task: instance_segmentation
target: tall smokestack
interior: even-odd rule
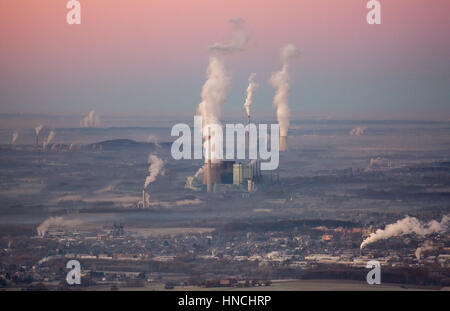
[[[207,179],[207,192],[211,192],[212,191],[211,178],[211,128],[208,128],[208,164],[206,177]]]
[[[370,244],[378,241],[390,238],[394,236],[401,236],[414,233],[420,236],[426,236],[435,233],[442,233],[447,231],[449,227],[450,215],[443,215],[441,222],[433,220],[425,224],[420,222],[417,218],[408,216],[400,220],[395,223],[386,225],[385,229],[379,229],[368,237],[361,243],[360,248],[361,249]]]
[[[12,135],[11,144],[14,144],[17,140],[19,136],[19,132],[18,131],[14,131]]]
[[[142,207],[145,208],[147,207],[146,196],[145,189],[143,189],[142,192]]]
[[[207,78],[202,88],[201,97],[202,100],[198,107],[197,112],[203,118],[202,133],[205,143],[210,143],[207,139],[207,135],[206,127],[213,124],[221,125],[220,120],[222,107],[226,100],[231,84],[231,79],[227,73],[225,66],[224,57],[227,54],[244,50],[249,39],[245,21],[240,18],[231,18],[230,22],[232,26],[232,34],[230,43],[215,43],[209,47],[210,54],[206,77]],[[216,162],[216,148],[210,157],[212,161]]]
[[[249,149],[249,142],[250,136],[249,138],[250,131],[246,131],[245,134],[245,143],[246,153]],[[250,115],[248,115],[247,121],[247,125],[249,126],[250,124],[251,122]],[[247,127],[249,128],[251,127],[249,127]]]

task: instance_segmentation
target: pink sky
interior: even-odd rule
[[[178,76],[177,83],[183,84],[183,78],[196,81],[191,85],[196,91],[185,96],[191,96],[200,92],[208,55],[206,47],[213,42],[227,42],[231,30],[227,22],[232,17],[242,17],[251,29],[251,41],[247,51],[229,57],[228,61],[230,73],[243,76],[252,71],[266,75],[277,68],[279,47],[286,43],[294,43],[302,52],[302,59],[292,72],[305,89],[309,81],[321,90],[316,80],[322,74],[324,83],[340,78],[351,79],[351,75],[367,77],[374,75],[399,75],[403,81],[410,75],[419,76],[449,68],[450,42],[449,38],[450,22],[450,0],[382,0],[382,26],[370,26],[365,22],[366,0],[282,0],[278,1],[238,0],[80,0],[82,7],[82,25],[66,25],[66,0],[1,0],[0,9],[1,78],[0,90],[11,92],[1,101],[0,112],[78,112],[69,104],[75,96],[69,92],[68,99],[62,94],[47,96],[45,102],[39,102],[37,106],[30,106],[29,99],[75,86],[85,101],[103,101],[107,99],[101,94],[94,95],[93,85],[104,92],[109,91],[108,82],[115,83],[119,86],[133,85],[135,80],[144,78],[161,86],[170,84],[171,77]],[[312,101],[319,99],[312,90],[310,95],[294,94],[300,101],[306,101],[305,110],[315,113]],[[331,103],[316,113],[338,112]],[[440,98],[432,113],[438,115],[443,104]],[[120,114],[123,110],[119,103],[113,103],[114,111]],[[157,99],[148,94],[150,101],[164,99],[164,92]],[[144,101],[136,99],[136,111]],[[417,113],[426,108],[417,104]],[[101,111],[109,109],[98,102]],[[444,73],[437,73],[435,78],[439,80]],[[196,102],[199,98],[195,96],[188,101]],[[124,92],[130,95],[133,91],[128,88]],[[400,108],[390,113],[402,113]],[[339,102],[347,102],[345,95]],[[349,88],[341,92],[351,92]]]

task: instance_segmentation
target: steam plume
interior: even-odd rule
[[[12,135],[11,144],[14,144],[17,140],[19,136],[19,132],[18,131],[14,131]]]
[[[93,110],[89,112],[88,115],[83,118],[80,122],[80,127],[96,127],[100,125],[100,120],[98,116],[96,115],[94,110]]]
[[[37,234],[40,236],[44,236],[45,234],[51,226],[60,227],[75,227],[79,225],[81,225],[81,221],[78,219],[73,219],[69,220],[65,219],[64,218],[59,216],[60,217],[50,217],[40,224],[37,228]]]
[[[54,139],[55,135],[55,131],[53,130],[51,130],[47,138],[44,142],[43,147],[44,148]]]
[[[253,95],[255,91],[259,86],[258,84],[254,82],[254,79],[256,75],[255,73],[252,73],[249,78],[248,80],[249,84],[247,90],[247,96],[244,105],[246,112],[248,117],[250,117],[250,106],[252,105],[253,99]]]
[[[288,44],[281,48],[280,53],[282,63],[282,67],[280,71],[272,73],[269,82],[275,89],[276,87],[276,92],[273,101],[273,105],[276,109],[277,117],[279,123],[280,129],[280,136],[287,136],[290,123],[290,110],[288,102],[289,98],[290,90],[290,77],[288,71],[290,60],[299,54],[298,49],[292,44]]]
[[[43,127],[41,124],[38,124],[35,128],[35,132],[36,136],[38,136]]]
[[[154,182],[159,174],[164,174],[163,165],[164,167],[164,162],[154,154],[151,154],[148,159],[148,163],[150,164],[149,169],[149,177],[148,175],[145,181],[144,188],[145,189],[146,189],[150,183]]]
[[[352,129],[349,133],[350,136],[359,136],[363,135],[365,131],[368,128],[366,127],[356,127]]]
[[[197,112],[202,116],[203,120],[202,130],[205,141],[205,149],[209,151],[209,134],[207,130],[208,126],[212,124],[220,124],[221,108],[225,101],[231,84],[231,80],[226,71],[223,56],[228,53],[243,50],[248,41],[249,37],[245,28],[245,22],[239,18],[230,19],[233,29],[231,42],[226,44],[218,43],[213,44],[209,48],[213,55],[210,56],[206,75],[207,79],[203,86],[201,95],[202,100],[198,107]],[[215,156],[212,150],[210,158],[215,159]],[[208,152],[204,158],[209,158]]]
[[[450,219],[449,215],[445,215],[440,222],[433,220],[426,224],[422,224],[417,218],[408,216],[403,219],[397,221],[396,223],[387,225],[384,230],[379,229],[374,233],[364,240],[360,246],[361,249],[370,244],[380,240],[387,239],[394,236],[401,236],[414,233],[418,235],[423,236],[429,235],[433,233],[440,233],[445,232],[448,228],[448,223]]]

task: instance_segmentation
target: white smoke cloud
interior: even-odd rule
[[[226,99],[231,84],[231,80],[226,71],[224,62],[222,57],[210,56],[207,72],[207,80],[203,86],[201,95],[202,101],[198,107],[198,112],[201,116],[203,121],[202,130],[203,133],[205,150],[209,150],[209,143],[210,143],[208,130],[208,126],[215,124],[221,125],[220,119],[222,106]],[[211,150],[211,158],[212,160],[216,159],[214,150]],[[209,153],[205,153],[205,158],[209,159]],[[214,136],[210,141],[214,143]]]
[[[217,52],[221,54],[224,54],[232,52],[244,50],[246,45],[249,40],[249,35],[246,29],[246,24],[244,20],[240,18],[236,17],[229,20],[232,25],[232,33],[231,42],[225,44],[223,43],[215,43],[209,47],[209,50]]]
[[[14,131],[12,135],[11,144],[14,144],[17,140],[19,137],[19,133],[18,131]]]
[[[299,55],[298,49],[292,44],[289,44],[281,48],[280,55],[282,63],[282,67],[280,71],[272,73],[269,82],[275,89],[276,87],[276,92],[273,101],[273,105],[276,109],[277,118],[280,128],[280,136],[287,136],[290,124],[290,110],[289,106],[290,84],[290,77],[288,71],[289,64],[291,59]]]
[[[150,183],[154,182],[159,174],[164,175],[164,171],[163,169],[164,165],[164,161],[160,159],[160,158],[153,154],[151,154],[148,159],[148,163],[150,164],[149,169],[149,176],[147,176],[145,181],[144,188],[145,189],[147,188]]]
[[[256,75],[255,73],[252,73],[249,78],[248,80],[249,84],[247,88],[247,96],[244,105],[244,107],[248,116],[250,116],[250,108],[252,104],[253,100],[253,95],[255,91],[259,86],[258,84],[254,82],[254,79]]]
[[[44,127],[40,124],[38,124],[35,128],[35,132],[36,136],[38,136],[40,132],[43,128]]]
[[[421,259],[421,254],[426,251],[431,250],[433,250],[435,247],[432,242],[427,240],[421,246],[417,248],[415,252],[415,255],[418,261],[419,260]]]
[[[59,216],[57,217],[50,217],[40,224],[37,228],[37,234],[40,236],[44,236],[50,227],[58,227],[62,228],[69,227],[74,227],[78,226],[82,224],[81,220],[77,219],[64,219],[63,217]]]
[[[100,125],[100,120],[98,116],[96,114],[94,110],[93,110],[89,112],[88,115],[83,118],[80,122],[80,127],[96,127]]]
[[[378,241],[390,238],[394,236],[401,236],[414,233],[418,235],[423,236],[429,235],[433,233],[440,233],[445,232],[448,228],[448,223],[450,219],[449,215],[445,215],[440,222],[433,220],[426,224],[422,224],[417,218],[408,216],[400,220],[393,224],[389,224],[383,229],[379,229],[373,233],[361,243],[360,247],[361,249],[370,244]]]
[[[231,83],[231,79],[226,72],[224,60],[224,55],[231,52],[240,51],[244,49],[249,39],[245,26],[245,22],[239,18],[234,18],[229,21],[233,26],[232,37],[231,42],[226,44],[216,43],[209,47],[210,51],[215,52],[210,57],[206,75],[207,78],[203,86],[201,95],[202,100],[198,107],[197,112],[202,116],[203,120],[202,130],[205,140],[204,144],[205,150],[209,150],[210,138],[209,140],[208,126],[214,124],[220,125],[221,110],[227,96]],[[216,159],[215,150],[211,150],[211,160]],[[209,153],[206,153],[205,158],[209,159]],[[211,140],[213,143],[214,136]]]
[[[350,136],[358,136],[358,137],[364,134],[364,133],[367,128],[368,127],[356,127],[352,129],[349,133]]]
[[[51,130],[48,136],[44,142],[43,147],[44,148],[53,140],[56,134],[54,130]]]

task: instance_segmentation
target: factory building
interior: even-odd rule
[[[247,182],[248,181],[253,181],[259,179],[261,175],[260,168],[260,162],[256,160],[249,162],[249,164],[245,164],[237,163],[233,165],[233,184],[238,185],[240,185]]]

